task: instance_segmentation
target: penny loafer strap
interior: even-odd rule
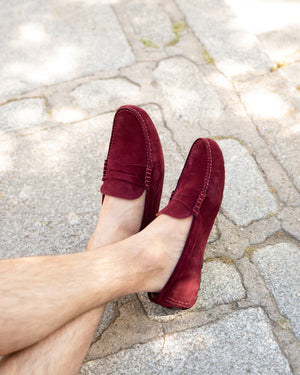
[[[116,160],[106,160],[104,166],[103,176],[102,180],[105,181],[109,179],[113,179],[128,182],[135,185],[145,188],[146,172],[146,167],[142,165],[137,165],[123,164]]]

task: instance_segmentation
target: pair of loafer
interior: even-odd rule
[[[146,112],[137,106],[127,105],[119,108],[115,115],[108,154],[104,166],[103,177],[102,194],[127,199],[137,199],[146,189],[145,205],[141,228],[146,227],[158,214],[163,214],[178,218],[193,216],[192,222],[183,251],[173,272],[163,289],[158,293],[148,293],[149,299],[153,302],[168,308],[188,309],[195,304],[199,288],[205,247],[211,230],[221,204],[225,179],[224,162],[221,150],[215,141],[205,138],[198,138],[192,146],[175,189],[167,206],[158,213],[162,190],[164,174],[164,161],[162,149],[158,134],[152,121]]]

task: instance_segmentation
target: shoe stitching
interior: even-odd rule
[[[202,189],[193,208],[193,213],[197,216],[199,213],[199,211],[207,193],[212,172],[212,153],[210,144],[208,140],[207,139],[203,139],[205,143],[206,148],[207,160],[206,172],[205,179]]]
[[[187,307],[191,307],[191,302],[184,302],[180,300],[175,299],[171,297],[167,297],[169,298],[166,298],[166,301],[174,302]]]
[[[140,113],[133,110],[134,109],[128,108],[120,108],[117,113],[119,113],[123,111],[128,112],[132,115],[138,120],[138,124],[140,125],[142,121],[142,126],[141,126],[143,133],[145,141],[147,157],[147,163],[145,177],[145,186],[146,190],[150,190],[150,185],[152,170],[152,151],[149,134],[148,135],[148,130],[144,119]],[[114,130],[113,130],[111,143],[109,148],[109,152],[114,139]],[[117,116],[115,116],[113,129],[116,127],[115,126]]]
[[[212,153],[210,144],[208,140],[204,138],[203,141],[205,142],[207,158],[207,162],[205,176],[205,180],[201,191],[194,206],[192,211],[195,216],[197,216],[199,212],[201,206],[206,196],[206,195],[211,177],[212,171]],[[166,300],[172,302],[179,303],[185,306],[189,306],[191,304],[178,300],[174,299],[171,297],[167,297]],[[182,175],[188,163],[188,161],[191,155],[194,144],[197,142],[196,140],[191,149],[186,161],[185,165],[181,174]],[[163,289],[168,290],[172,287],[173,283],[168,284],[172,277],[174,275],[172,274],[169,280]],[[174,192],[172,192],[172,197],[176,191],[177,187],[176,185],[176,188]],[[181,175],[178,181],[178,182],[178,184],[181,177]],[[183,270],[182,270],[181,274],[185,271]],[[165,289],[167,286],[168,285],[168,289]],[[158,295],[158,300],[160,296]]]

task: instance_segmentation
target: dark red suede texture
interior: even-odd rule
[[[225,178],[224,162],[221,150],[215,141],[210,139],[200,138],[195,141],[191,149],[180,177],[175,190],[172,194],[169,204],[162,210],[158,213],[178,218],[184,218],[193,215],[193,219],[189,233],[181,256],[172,274],[163,289],[158,293],[149,293],[149,299],[155,303],[170,308],[186,309],[192,307],[196,301],[200,283],[204,252],[209,235],[221,204],[223,193]]]
[[[115,114],[107,158],[104,165],[103,178],[104,183],[101,188],[102,196],[108,195],[125,199],[138,199],[146,189],[145,207],[141,226],[141,230],[154,219],[159,208],[163,183],[164,173],[164,161],[162,149],[159,137],[153,122],[145,111],[137,106],[130,105],[126,105],[119,108]]]

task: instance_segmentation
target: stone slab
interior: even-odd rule
[[[117,317],[117,312],[114,303],[108,303],[105,307],[100,320],[96,331],[94,335],[93,342],[98,341],[101,336],[106,329],[110,326]]]
[[[262,47],[274,61],[279,62],[292,61],[288,59],[293,59],[293,55],[299,54],[300,42],[300,27],[299,23],[300,5],[299,1],[275,1],[277,2],[244,0],[243,2],[236,0],[226,0],[227,4],[231,6],[232,9],[239,18],[244,27],[248,32],[255,33]]]
[[[187,153],[194,140],[202,136],[208,136],[208,133],[202,130],[209,128],[209,124],[217,121],[223,113],[222,109],[222,105],[217,94],[207,78],[205,72],[200,71],[199,67],[184,57],[173,57],[160,62],[154,72],[155,82],[163,94],[166,99],[168,107],[164,106],[164,110],[171,116],[169,125],[181,147],[185,146],[184,151]],[[182,135],[184,131],[184,139]]]
[[[0,33],[7,37],[1,38],[0,45],[0,77],[1,81],[0,96],[9,97],[21,91],[28,90],[43,85],[48,85],[80,77],[100,71],[110,70],[132,64],[135,60],[134,56],[115,15],[110,6],[105,2],[84,2],[74,1],[70,2],[52,1],[31,1],[16,0],[12,3],[6,2],[2,4],[0,12]]]
[[[288,78],[289,80],[299,90],[300,84],[300,62],[298,62],[286,66],[283,70],[283,71]],[[300,31],[299,34],[300,36]],[[300,46],[299,49],[300,51]]]
[[[299,164],[300,158],[300,99],[299,92],[280,70],[279,70],[263,77],[259,77],[237,85],[241,99],[257,128],[266,141],[272,151],[288,173],[296,187],[300,188]]]
[[[220,240],[212,244],[208,244],[204,256],[204,258],[225,256],[229,258],[234,260],[238,259],[243,256],[244,250],[248,247],[249,243],[248,237],[245,233],[246,228],[235,226],[232,221],[227,218],[221,213],[219,212],[217,217],[218,219],[218,227],[220,231],[221,235]]]
[[[17,130],[34,126],[38,126],[43,124],[43,122],[47,120],[48,116],[47,109],[47,104],[44,98],[32,98],[30,99],[24,99],[11,101],[8,103],[0,106],[0,134],[8,131]]]
[[[31,133],[25,136],[18,136],[14,133],[5,133],[2,139],[0,150],[0,218],[1,222],[0,231],[1,243],[0,258],[48,254],[58,254],[84,250],[88,240],[93,231],[101,204],[101,195],[99,191],[101,183],[103,165],[108,147],[114,113],[108,113],[91,119],[73,124],[50,128],[39,131],[32,128]],[[171,193],[175,186],[183,164],[183,159],[177,151],[177,147],[164,123],[159,107],[155,105],[148,105],[144,107],[156,124],[164,146],[166,165],[166,174],[162,205],[167,204]]]
[[[167,97],[174,112],[174,116],[177,120],[181,120],[185,124],[194,127],[198,125],[195,121],[196,118],[200,124],[207,119],[215,119],[220,115],[221,109],[221,104],[218,97],[210,86],[204,74],[198,69],[197,65],[182,57],[174,57],[160,62],[154,73],[158,85],[162,88],[163,92]]]
[[[159,135],[162,144],[164,156],[165,166],[165,173],[163,189],[161,202],[160,206],[161,208],[167,205],[169,201],[172,192],[175,188],[182,169],[185,161],[181,154],[179,149],[177,145],[174,140],[172,133],[167,127],[163,118],[161,109],[158,105],[152,104],[148,104],[141,107],[149,114],[155,125]]]
[[[253,147],[253,155],[257,163],[262,169],[267,177],[269,182],[272,187],[271,189],[278,194],[278,198],[284,205],[291,206],[295,206],[300,205],[300,197],[299,193],[291,181],[291,177],[288,172],[278,160],[276,156],[275,156],[271,147],[269,148],[266,143],[264,147]]]
[[[2,195],[0,202],[1,228],[1,243],[0,258],[10,257],[67,253],[84,250],[88,240],[96,224],[101,202],[101,196],[99,190],[101,182],[103,164],[107,151],[113,114],[106,114],[90,120],[67,126],[62,126],[34,132],[30,135],[16,137],[14,133],[6,133],[6,137],[2,140],[0,149],[2,164],[1,163],[0,191]]]
[[[188,311],[207,310],[215,306],[232,302],[243,299],[246,296],[240,275],[233,264],[227,264],[220,261],[210,261],[208,262],[204,262],[201,279],[200,287],[196,304]],[[140,299],[148,316],[152,320],[166,322],[174,319],[175,316],[184,314],[184,312],[176,310],[164,308],[154,304],[149,301],[146,294],[140,294]]]
[[[86,359],[88,360],[106,356],[119,351],[129,348],[138,342],[141,343],[145,342],[163,335],[163,330],[161,324],[154,324],[146,317],[140,304],[136,297],[119,307],[119,314],[109,328],[102,333],[101,338],[92,345],[89,350]]]
[[[174,39],[175,35],[172,30],[172,25],[168,16],[164,11],[158,1],[154,2],[150,2],[146,0],[134,0],[127,3],[126,10],[127,16],[133,25],[137,37],[142,44],[143,40],[145,44],[150,43],[148,48],[154,48],[163,47]],[[146,49],[147,45],[145,45]]]
[[[257,221],[247,227],[247,229],[243,229],[244,235],[249,239],[249,243],[252,244],[256,244],[264,242],[267,238],[273,235],[281,229],[280,222],[276,219],[277,218],[273,216],[269,218]]]
[[[222,150],[224,156],[226,177],[225,180],[225,186],[222,207],[224,212],[236,225],[245,226],[256,220],[264,218],[271,214],[275,214],[277,207],[276,202],[269,190],[254,160],[249,153],[247,149],[236,140],[232,139],[225,139],[218,142]]]
[[[164,374],[213,374],[236,375],[244,374],[285,375],[291,374],[288,362],[282,354],[273,336],[270,325],[262,309],[258,308],[253,308],[236,312],[215,323],[202,327],[191,329],[178,333],[167,335],[163,338],[156,339],[145,344],[138,344],[129,349],[117,353],[98,360],[87,362],[81,368],[80,375],[107,374]]]
[[[224,263],[220,261],[211,261],[209,262],[205,262],[203,267],[200,287],[197,300],[194,309],[205,310],[217,305],[233,302],[241,299],[246,296],[245,290],[243,286],[241,277],[234,265]]]
[[[209,54],[214,60],[216,65],[225,75],[235,78],[246,77],[252,75],[263,74],[268,72],[273,64],[270,59],[261,48],[254,34],[244,29],[243,25],[238,18],[224,0],[213,0],[208,2],[204,0],[175,0],[185,15],[188,23],[192,28],[196,35],[204,45]]]
[[[285,207],[281,213],[280,212],[279,218],[281,221],[282,228],[293,236],[298,240],[300,241],[300,206],[296,207]]]
[[[140,86],[124,78],[117,78],[112,79],[94,80],[77,87],[71,91],[70,95],[73,100],[74,105],[75,105],[81,109],[89,111],[93,110],[95,112],[100,113],[115,109],[124,104],[135,104],[140,99],[141,101],[141,91]]]
[[[254,261],[260,270],[279,307],[280,312],[290,320],[291,328],[299,340],[300,338],[300,297],[299,293],[300,279],[299,267],[300,261],[300,253],[299,249],[296,245],[287,243],[278,243],[278,244],[268,246],[255,252],[253,256]]]

